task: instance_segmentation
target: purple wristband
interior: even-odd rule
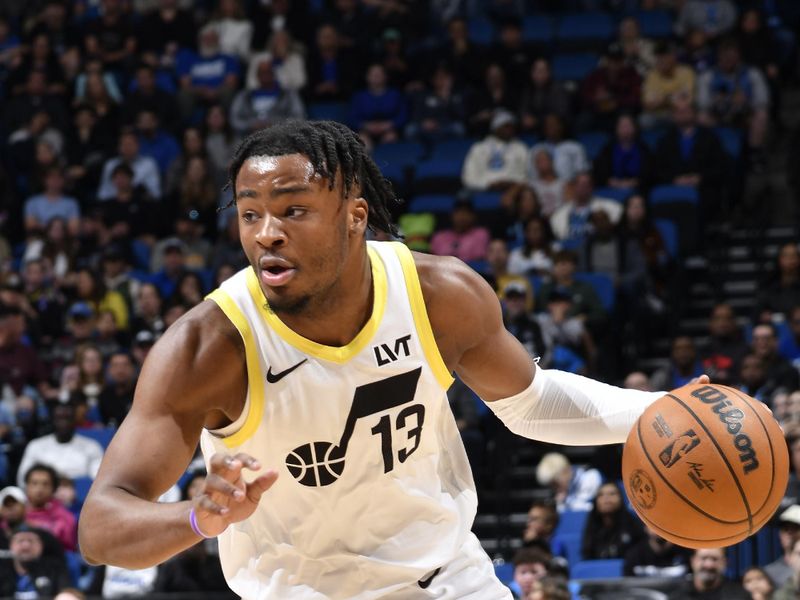
[[[198,526],[196,514],[194,507],[193,507],[190,512],[189,520],[192,531],[202,538],[209,539],[215,536],[209,536],[203,533]]]

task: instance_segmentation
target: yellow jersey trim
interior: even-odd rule
[[[214,301],[237,329],[244,342],[248,380],[249,408],[245,421],[239,430],[229,436],[220,438],[228,448],[238,447],[253,435],[261,422],[264,408],[265,392],[258,353],[255,344],[255,338],[243,313],[231,297],[224,290],[216,289],[206,297]]]
[[[374,295],[371,317],[353,340],[344,346],[337,347],[324,345],[308,339],[295,332],[284,323],[270,309],[259,284],[255,271],[251,268],[247,271],[246,282],[250,294],[259,309],[259,313],[267,326],[274,331],[287,343],[304,353],[314,357],[339,364],[344,364],[363,350],[373,337],[383,317],[387,299],[387,280],[385,267],[378,253],[368,247],[368,253],[371,265]]]
[[[425,356],[439,384],[446,390],[451,386],[454,380],[443,359],[438,348],[428,316],[415,263],[410,250],[403,244],[399,242],[391,242],[399,259],[406,283],[411,309],[418,334],[420,338]]]

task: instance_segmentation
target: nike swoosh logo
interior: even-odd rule
[[[270,366],[267,373],[266,378],[269,383],[277,383],[283,378],[288,375],[307,361],[307,358],[289,368],[285,370],[278,373],[273,374]]]
[[[440,572],[441,568],[437,568],[429,577],[423,580],[419,580],[418,583],[419,587],[423,589],[427,589],[431,583],[433,578]]]

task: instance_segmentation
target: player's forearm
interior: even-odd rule
[[[555,370],[544,370],[537,367],[533,382],[529,388],[515,396],[487,403],[496,415],[514,432],[524,437],[552,443],[572,445],[590,445],[616,443],[623,443],[636,420],[652,402],[662,396],[664,392],[648,392],[619,388],[577,375]]]
[[[91,492],[83,509],[79,522],[79,537],[80,551],[89,563],[113,565],[130,569],[140,569],[159,564],[197,543],[201,539],[191,528],[189,521],[191,506],[190,502],[168,503],[157,503],[141,499],[118,487],[108,486]]]

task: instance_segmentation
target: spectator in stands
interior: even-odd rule
[[[744,356],[742,360],[738,380],[738,388],[754,398],[769,404],[769,393],[766,367],[763,360],[754,354],[751,353]]]
[[[183,241],[176,237],[174,238],[168,238],[161,248],[163,255],[163,267],[151,277],[151,281],[156,285],[162,298],[169,298],[175,290],[178,281],[186,270],[186,256],[187,248]]]
[[[87,24],[84,30],[84,51],[86,57],[99,58],[109,70],[121,72],[129,70],[137,48],[137,41],[130,15],[126,14],[121,0],[101,0],[102,10],[101,15]]]
[[[317,30],[315,47],[309,62],[309,86],[308,91],[310,102],[341,102],[349,99],[359,79],[360,68],[359,63],[360,57],[344,46],[338,31],[332,24],[323,24]]]
[[[678,63],[676,47],[670,42],[661,40],[655,48],[655,66],[646,73],[642,90],[642,101],[643,109],[640,119],[641,126],[646,129],[660,127],[668,125],[672,108],[676,101],[693,102],[694,98],[696,78],[692,67]]]
[[[411,69],[407,55],[403,36],[399,30],[394,27],[384,30],[380,43],[380,47],[374,54],[378,63],[382,65],[386,71],[388,80],[390,86],[402,90],[411,91],[421,86],[415,72]],[[413,81],[408,81],[413,78]]]
[[[156,243],[152,251],[150,268],[152,272],[159,272],[167,266],[164,254],[168,246],[180,247],[184,254],[183,266],[191,270],[205,269],[211,260],[212,246],[208,239],[202,235],[204,226],[202,219],[204,215],[191,205],[187,210],[179,212],[174,218],[174,236]],[[181,274],[176,264],[170,265],[174,272],[169,275],[178,278]],[[212,206],[197,206],[201,210],[211,213]],[[209,232],[208,237],[212,237],[213,233]],[[158,275],[154,281],[158,282]],[[176,240],[181,244],[175,244]]]
[[[608,482],[601,485],[594,500],[593,507],[587,519],[583,533],[582,548],[582,556],[583,560],[604,559],[616,559],[623,558],[628,550],[643,538],[644,534],[641,523],[625,506],[622,500],[622,493],[618,484],[614,482]]]
[[[635,17],[630,16],[622,19],[619,25],[617,43],[621,46],[624,56],[626,64],[634,68],[640,76],[644,78],[649,71],[653,68],[657,61],[654,43],[649,39],[642,37],[639,24]]]
[[[727,565],[725,550],[719,548],[695,550],[691,559],[692,579],[688,582],[678,591],[670,595],[670,599],[679,600],[694,598],[721,600],[746,600],[749,596],[739,584],[726,579],[725,572]]]
[[[704,203],[709,207],[706,213],[710,215],[715,214],[713,210],[719,196],[719,189],[723,182],[725,163],[725,158],[719,139],[711,130],[697,124],[695,109],[689,101],[676,101],[673,106],[672,117],[673,125],[657,144],[655,155],[656,173],[659,183],[693,187],[697,189]]]
[[[122,104],[123,118],[127,125],[134,124],[137,115],[144,111],[150,111],[156,114],[159,123],[173,133],[177,132],[180,121],[178,107],[175,95],[159,87],[155,69],[149,64],[143,63],[136,68],[133,89],[126,93]],[[147,41],[153,36],[153,32],[148,31]]]
[[[457,85],[465,87],[479,88],[486,68],[484,53],[470,41],[467,20],[460,16],[456,16],[447,22],[447,37],[442,46],[435,49],[433,53],[436,59],[443,59],[447,62],[454,73]]]
[[[512,586],[512,591],[516,593],[516,598],[527,599],[533,588],[535,582],[548,574],[548,568],[551,558],[548,554],[539,548],[533,547],[528,548],[521,548],[515,554],[513,559],[514,571],[514,577]]]
[[[781,352],[784,357],[791,361],[795,368],[800,368],[800,304],[792,308],[788,316],[788,323],[791,334],[789,339],[785,346],[781,345]]]
[[[672,390],[687,384],[694,378],[704,373],[702,364],[697,357],[697,350],[693,339],[685,335],[679,335],[672,340],[671,347],[670,364],[655,372],[651,378],[651,386],[657,390]]]
[[[794,600],[800,593],[800,540],[795,540],[791,547],[791,552],[788,556],[788,563],[791,569],[791,573],[784,583],[772,596],[772,600]]]
[[[51,535],[39,529],[24,524],[17,527],[12,534],[9,545],[10,557],[0,561],[0,596],[19,598],[43,598],[52,597],[60,589],[70,584],[70,579],[64,560],[63,551]]]
[[[148,34],[140,37],[143,51],[156,54],[158,62],[164,64],[173,64],[177,53],[179,49],[193,49],[195,42],[195,33],[196,29],[192,14],[180,6],[179,0],[158,0],[156,9],[143,15],[140,30]]]
[[[606,315],[603,306],[592,285],[586,282],[575,279],[578,261],[576,253],[566,250],[562,250],[555,253],[553,257],[553,281],[545,282],[540,291],[538,301],[539,306],[547,305],[550,295],[555,291],[567,295],[571,300],[571,307],[567,313],[569,317],[576,316],[584,320],[589,328],[601,325],[605,321]]]
[[[263,57],[258,64],[256,70],[258,85],[252,88],[241,90],[235,97],[231,106],[230,115],[230,123],[239,135],[243,136],[282,120],[291,118],[300,119],[305,118],[305,108],[299,95],[295,90],[284,90],[276,79],[272,61]]]
[[[209,107],[211,105],[220,103],[228,108],[239,85],[240,77],[240,68],[237,58],[222,51],[219,40],[219,34],[213,25],[206,25],[198,34],[198,53],[189,51],[179,55],[175,69],[180,81],[180,89],[178,100],[183,119],[189,121],[196,117],[195,110]]]
[[[239,140],[229,122],[227,109],[222,104],[212,104],[206,112],[205,123],[205,148],[212,167],[212,175],[215,181],[227,181],[227,171],[230,159]]]
[[[86,600],[85,594],[79,590],[71,587],[67,587],[60,590],[58,594],[55,596],[54,600]]]
[[[61,504],[55,497],[55,493],[58,483],[58,475],[52,467],[44,464],[33,464],[25,474],[25,493],[28,501],[26,509],[25,520],[29,525],[48,531],[60,542],[65,551],[74,551],[77,547],[77,521],[74,515]]]
[[[517,90],[508,80],[503,66],[492,62],[486,69],[483,83],[471,97],[472,101],[468,110],[469,117],[468,124],[470,132],[474,135],[484,135],[492,130],[492,120],[499,111],[505,111],[514,115],[519,105],[519,94]]]
[[[572,181],[572,200],[558,208],[550,218],[550,224],[555,237],[562,241],[568,240],[573,244],[578,244],[586,238],[592,229],[590,218],[593,212],[605,211],[613,224],[618,222],[622,216],[623,208],[618,202],[595,196],[592,175],[587,172],[577,174]]]
[[[208,545],[205,541],[201,541],[158,566],[157,576],[152,588],[153,592],[167,594],[171,593],[182,594],[192,593],[210,595],[221,600],[235,599],[239,596],[231,592],[226,583],[223,575],[218,556],[210,552]]]
[[[633,112],[638,111],[640,99],[641,78],[634,68],[625,64],[625,57],[621,45],[612,42],[607,48],[604,54],[604,61],[584,79],[581,85],[581,99],[583,112],[580,117],[581,128],[611,130],[614,122],[619,113],[624,111]]]
[[[623,572],[624,576],[650,577],[682,577],[689,572],[690,551],[675,544],[659,536],[657,532],[645,526],[646,537],[640,540],[625,551]]]
[[[759,292],[757,298],[755,319],[760,322],[766,322],[771,320],[776,313],[787,317],[795,306],[800,306],[800,251],[796,242],[788,242],[781,246],[775,262],[775,266],[770,274],[759,286]]]
[[[119,102],[112,94],[110,90],[110,82],[99,72],[87,72],[84,93],[76,98],[76,102],[89,106],[96,114],[99,126],[110,133],[115,138],[118,134],[122,119],[122,114]]]
[[[547,575],[534,581],[525,600],[570,600],[572,597],[566,577],[562,576],[553,576]]]
[[[420,91],[412,96],[411,101],[410,119],[405,131],[406,137],[411,140],[419,140],[428,144],[445,139],[455,137],[461,137],[465,135],[466,102],[464,94],[454,87],[455,81],[452,73],[446,65],[442,64],[433,71],[428,88]]]
[[[573,305],[572,296],[559,290],[555,290],[548,294],[544,312],[539,312],[536,316],[538,322],[541,327],[546,347],[553,349],[551,355],[545,356],[544,368],[550,367],[576,373],[585,373],[586,364],[581,356],[590,361],[594,361],[595,346],[591,336],[587,330],[583,320],[579,317],[571,315]]]
[[[96,345],[85,344],[77,349],[75,363],[79,369],[79,373],[78,388],[83,395],[83,399],[92,407],[96,407],[103,383],[104,375],[103,371],[104,367],[103,357]],[[80,425],[80,418],[78,422]]]
[[[43,193],[28,198],[25,203],[25,228],[28,234],[42,233],[51,220],[55,218],[61,218],[66,222],[71,235],[77,235],[80,222],[80,209],[77,201],[73,198],[64,194],[65,179],[61,167],[57,166],[47,169],[44,175],[44,189]]]
[[[767,380],[763,389],[763,393],[769,396],[779,388],[794,390],[800,388],[800,378],[797,371],[788,360],[781,356],[778,350],[778,329],[773,323],[761,323],[754,327],[752,333],[752,353],[761,359],[765,367]]]
[[[525,225],[525,235],[523,245],[514,249],[510,254],[508,266],[509,272],[515,275],[527,275],[548,276],[552,271],[553,266],[552,239],[552,233],[548,220],[543,217],[533,217]]]
[[[594,499],[603,481],[600,472],[595,469],[571,465],[568,459],[562,454],[555,452],[551,452],[544,455],[537,466],[536,473],[537,480],[540,485],[551,488],[553,492],[558,512],[571,511],[588,511],[592,509]]]
[[[164,325],[161,314],[162,310],[162,296],[157,286],[150,282],[142,284],[139,288],[139,292],[136,301],[136,309],[133,317],[131,321],[131,331],[139,333],[145,330],[157,335],[164,331]]]
[[[472,145],[464,162],[462,173],[462,181],[465,187],[474,190],[501,190],[525,181],[526,177],[527,150],[524,144],[516,138],[516,119],[509,111],[498,110],[492,118],[490,127],[491,133],[484,139]]]
[[[216,29],[219,36],[219,45],[221,52],[227,55],[235,56],[244,62],[249,57],[253,30],[253,23],[245,17],[245,13],[240,0],[218,0],[216,11],[212,15],[212,19],[208,25]]]
[[[171,304],[179,304],[188,307],[192,307],[203,301],[204,295],[204,285],[202,279],[196,272],[188,271],[182,275],[170,300]]]
[[[545,116],[553,113],[563,120],[569,116],[571,98],[562,83],[553,80],[549,60],[540,56],[531,63],[529,80],[522,93],[520,110],[522,131],[542,132]]]
[[[722,125],[742,128],[748,130],[748,140],[751,152],[758,154],[758,160],[764,160],[760,153],[763,149],[767,131],[770,100],[768,87],[763,75],[758,68],[743,64],[740,49],[735,40],[727,40],[719,44],[718,50],[717,65],[700,76],[697,83],[697,101],[701,122],[708,126]]]
[[[158,206],[152,202],[144,187],[134,185],[134,171],[125,163],[120,163],[114,167],[111,173],[111,183],[114,193],[107,201],[99,204],[96,209],[109,243],[116,243],[126,254],[131,254],[134,241],[140,239],[153,230],[153,219],[159,211]]]
[[[431,239],[431,249],[434,254],[445,256],[456,256],[466,262],[485,259],[490,237],[488,230],[477,224],[477,216],[471,202],[467,200],[460,200],[455,204],[451,217],[452,228],[436,232]]]
[[[157,112],[146,108],[136,114],[136,127],[141,155],[151,157],[159,165],[162,178],[163,178],[170,164],[176,159],[180,152],[180,148],[176,139],[169,133],[162,129]]]
[[[745,571],[742,578],[742,586],[750,595],[750,600],[771,600],[776,589],[774,583],[766,572],[761,567],[753,566]]]
[[[540,206],[540,212],[542,216],[548,218],[565,203],[567,192],[567,182],[556,174],[553,156],[550,150],[544,147],[539,147],[535,152],[531,150],[529,165],[529,184],[535,192]]]
[[[214,271],[218,271],[223,265],[229,265],[236,271],[247,266],[248,263],[241,246],[239,235],[238,215],[230,212],[224,222],[224,226],[214,247],[212,253],[211,267]]]
[[[674,29],[678,35],[683,36],[694,30],[702,31],[710,38],[715,38],[733,29],[736,24],[737,10],[732,0],[688,0],[682,6]]]
[[[642,391],[650,392],[654,391],[646,374],[640,371],[632,371],[624,379],[623,387],[627,389],[634,389]]]
[[[14,530],[25,521],[25,507],[27,503],[27,498],[24,492],[21,488],[14,486],[8,486],[0,490],[0,549],[5,549]]]
[[[259,87],[258,70],[261,61],[268,60],[273,67],[276,81],[284,91],[299,92],[306,86],[307,80],[306,66],[304,57],[288,30],[278,30],[272,34],[264,51],[254,53],[250,56],[246,80],[246,89],[255,89]]]
[[[62,98],[52,95],[47,91],[48,83],[45,72],[35,70],[28,73],[24,91],[5,101],[2,121],[5,125],[6,131],[13,132],[30,122],[33,116],[42,112],[48,115],[52,124],[58,129],[63,131],[69,121],[65,105]]]
[[[554,113],[550,113],[544,116],[542,131],[544,139],[532,147],[530,151],[530,156],[535,157],[539,150],[544,149],[548,151],[552,157],[555,170],[557,177],[565,181],[570,181],[578,174],[590,170],[590,163],[587,157],[585,150],[581,144],[573,140],[567,138],[565,126],[565,119]]]
[[[386,72],[383,66],[379,64],[372,64],[368,69],[366,75],[367,88],[354,94],[351,103],[351,117],[352,125],[369,149],[378,144],[396,141],[406,122],[408,117],[405,97],[399,90],[389,87]]]
[[[524,40],[521,22],[517,19],[507,18],[500,23],[496,40],[489,54],[491,61],[504,66],[509,79],[513,82],[521,82],[526,79],[535,56],[528,44]]]
[[[743,358],[748,352],[748,348],[743,338],[741,330],[737,325],[733,308],[728,303],[720,303],[713,306],[708,322],[708,341],[702,353],[703,370],[716,382],[727,385],[731,385],[739,372],[740,365]]]
[[[26,387],[33,388],[43,395],[51,396],[53,391],[47,381],[47,374],[36,352],[30,345],[23,343],[23,335],[25,331],[25,320],[20,308],[4,303],[0,303],[0,380],[11,388],[14,393],[20,395]]]
[[[779,27],[770,26],[766,23],[761,10],[753,5],[744,10],[740,17],[737,38],[744,63],[759,69],[764,76],[769,89],[770,103],[770,115],[775,123],[780,123],[781,93],[780,87],[781,77],[781,65],[785,63],[780,40],[782,36]],[[796,43],[792,40],[787,47],[792,48]]]
[[[526,311],[532,311],[534,307],[533,289],[529,280],[520,274],[509,272],[509,256],[508,245],[504,239],[495,238],[488,245],[486,257],[489,268],[485,275],[502,301],[505,297],[505,292],[509,283],[515,283],[523,286],[526,297]]]
[[[549,548],[551,547],[553,536],[558,526],[559,520],[559,516],[555,504],[548,501],[536,500],[531,505],[528,511],[526,524],[522,536],[523,544],[528,545],[535,541],[545,542]]]
[[[95,315],[102,311],[107,310],[111,311],[114,315],[117,326],[120,330],[127,330],[129,318],[127,305],[122,295],[115,291],[107,289],[101,276],[90,268],[80,268],[76,274],[76,290],[78,300],[89,304]]]
[[[792,551],[796,542],[800,540],[800,505],[793,504],[781,512],[778,521],[778,535],[783,555],[764,567],[766,573],[777,588],[783,587],[786,582],[792,578]]]
[[[133,172],[133,186],[142,185],[153,199],[161,199],[161,177],[157,163],[151,157],[143,156],[140,152],[138,137],[134,130],[125,128],[119,136],[118,149],[118,156],[110,159],[105,162],[97,195],[98,200],[106,201],[114,198],[116,191],[112,178],[115,167],[121,164],[125,164],[130,167]]]
[[[536,319],[532,317],[526,306],[532,302],[532,292],[529,287],[519,282],[511,281],[506,284],[502,290],[503,302],[503,318],[505,327],[525,348],[532,358],[543,358],[546,365],[550,363],[549,350],[545,343],[541,328]]]
[[[85,104],[80,104],[74,109],[72,127],[67,137],[66,152],[68,166],[66,172],[78,197],[90,197],[97,188],[103,164],[113,151],[114,140],[110,132],[99,126],[96,112],[93,108]]]
[[[633,192],[635,190],[646,191],[652,182],[654,171],[653,159],[649,148],[639,137],[635,118],[631,114],[623,113],[617,118],[615,128],[615,137],[606,144],[600,152],[594,162],[594,180],[599,185]]]
[[[76,433],[75,414],[75,405],[68,403],[58,403],[51,409],[54,433],[30,441],[25,449],[18,471],[18,484],[23,485],[25,475],[33,464],[40,463],[52,466],[57,472],[70,478],[85,477],[94,477],[102,460],[103,450],[99,443],[92,439]]]

